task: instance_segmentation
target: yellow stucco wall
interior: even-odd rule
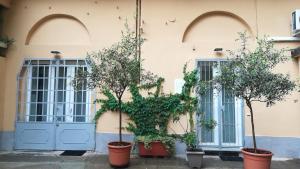
[[[142,6],[143,36],[146,40],[142,48],[142,58],[146,60],[143,64],[145,68],[166,78],[164,92],[174,92],[174,79],[182,78],[182,67],[185,62],[189,62],[189,68],[195,68],[195,59],[212,58],[224,58],[225,56],[218,56],[213,52],[213,48],[222,47],[224,51],[228,49],[235,49],[238,45],[235,41],[238,32],[247,30],[252,37],[250,42],[254,42],[254,36],[267,34],[273,36],[290,36],[290,16],[295,7],[300,6],[300,1],[278,1],[264,0],[260,1],[250,0],[200,0],[142,0]],[[51,58],[50,50],[61,50],[63,58],[84,58],[87,52],[103,48],[119,40],[121,31],[124,27],[126,17],[130,25],[134,30],[135,0],[75,0],[71,2],[67,0],[48,0],[41,1],[29,0],[25,1],[16,0],[11,2],[11,7],[5,14],[5,20],[4,27],[5,33],[17,40],[9,50],[5,63],[6,69],[4,77],[0,84],[5,86],[3,96],[7,99],[0,106],[0,111],[5,113],[2,118],[3,126],[2,131],[14,131],[16,90],[16,76],[24,59],[29,57],[40,58]],[[265,108],[262,104],[255,104],[255,115],[257,134],[267,136],[283,136],[300,137],[300,96],[298,92],[287,97],[286,101],[269,108]],[[117,114],[108,113],[98,120],[97,132],[117,132]],[[299,64],[295,59],[281,66],[278,71],[289,72],[294,79],[299,76]],[[279,43],[278,47],[297,47],[300,43]],[[250,134],[248,111],[246,108],[246,135]],[[180,132],[180,127],[172,124],[172,128]],[[183,117],[182,123],[186,122]]]

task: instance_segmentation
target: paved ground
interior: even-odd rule
[[[79,157],[63,156],[59,156],[59,153],[19,153],[0,153],[0,169],[111,169],[107,162],[107,156],[91,153],[87,153],[86,155]],[[172,158],[144,158],[132,157],[129,169],[188,169],[187,165],[184,159]],[[242,162],[235,162],[223,161],[216,157],[205,157],[203,169],[242,169]],[[272,161],[272,169],[300,169],[300,158],[299,160],[277,161]]]

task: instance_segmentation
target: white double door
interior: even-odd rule
[[[88,122],[90,113],[89,101],[90,97],[90,91],[84,85],[81,89],[75,90],[72,84],[75,74],[79,69],[86,69],[86,67],[66,66],[46,65],[48,66],[32,66],[28,68],[28,78],[27,83],[28,87],[27,94],[27,100],[26,121],[31,122],[70,122],[68,123],[77,122]]]
[[[202,114],[202,119],[205,119],[207,121],[213,120],[216,122],[216,126],[212,130],[204,125],[200,125],[198,129],[199,137],[199,143],[201,147],[217,148],[219,149],[234,148],[243,147],[243,132],[244,128],[243,123],[243,103],[242,99],[236,97],[229,91],[222,87],[223,89],[219,90],[213,86],[215,84],[210,84],[208,88],[205,91],[200,97],[199,109]],[[210,82],[219,72],[219,67],[222,62],[220,61],[198,61],[198,68],[200,76],[201,81]]]
[[[77,71],[83,70],[87,70],[87,67],[75,65],[61,65],[56,62],[53,64],[27,65],[26,68],[28,72],[26,77],[21,79],[26,82],[26,101],[24,102],[18,101],[25,107],[25,117],[16,121],[15,144],[15,149],[52,150],[94,150],[95,146],[95,125],[90,114],[92,110],[91,107],[91,95],[86,83],[79,89],[75,90],[72,84],[72,82]]]

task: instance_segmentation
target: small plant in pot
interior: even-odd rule
[[[105,95],[108,99],[98,99],[95,101],[101,104],[101,108],[96,112],[95,119],[96,120],[104,113],[108,111],[117,112],[119,113],[119,139],[120,140],[108,143],[109,161],[112,167],[126,167],[129,163],[130,155],[132,143],[124,141],[122,137],[122,113],[126,113],[122,105],[123,105],[122,97],[130,85],[140,83],[138,82],[150,80],[151,76],[147,76],[151,73],[143,71],[140,65],[140,61],[137,56],[137,47],[141,41],[137,41],[135,37],[135,33],[129,30],[127,23],[126,26],[126,32],[122,32],[121,41],[112,45],[111,47],[89,54],[86,59],[90,67],[90,71],[82,71],[77,74],[73,82],[75,87],[79,87],[85,84],[87,84],[90,89],[99,89],[101,93]]]
[[[181,136],[177,136],[180,140],[186,144],[186,152],[188,163],[191,168],[201,168],[203,162],[204,151],[200,148],[198,146],[198,138],[195,129],[195,125],[194,119],[195,111],[200,118],[200,119],[198,123],[202,127],[204,127],[208,129],[213,129],[217,123],[213,120],[207,120],[203,118],[202,113],[198,112],[197,113],[197,108],[198,102],[197,98],[192,96],[192,94],[195,90],[196,94],[200,94],[206,90],[207,84],[204,82],[198,81],[197,74],[197,70],[194,70],[189,72],[185,69],[187,69],[187,64],[185,64],[183,71],[184,76],[184,80],[185,82],[182,88],[181,97],[184,112],[188,115],[189,130],[186,129],[184,134]]]
[[[175,139],[172,137],[167,135],[163,136],[157,135],[149,135],[145,136],[137,136],[136,139],[137,144],[138,142],[139,155],[142,157],[167,157],[171,155],[174,152],[175,148]]]
[[[200,168],[202,167],[204,152],[201,148],[198,148],[197,143],[198,143],[197,138],[197,136],[195,132],[193,131],[191,132],[187,132],[182,136],[181,141],[185,143],[187,148],[186,149],[186,154],[189,166],[192,168]]]
[[[289,76],[281,73],[274,73],[274,69],[278,64],[286,62],[288,58],[285,54],[285,49],[275,49],[273,42],[267,40],[267,38],[257,39],[257,47],[253,50],[247,49],[247,37],[245,33],[240,33],[241,50],[233,51],[229,51],[229,59],[221,65],[219,76],[215,77],[215,81],[226,89],[232,91],[236,97],[243,98],[250,112],[253,146],[252,148],[243,148],[242,151],[244,158],[244,169],[269,169],[271,164],[272,152],[257,148],[255,130],[254,115],[253,102],[264,102],[269,106],[273,105],[276,101],[280,101],[295,88],[295,82],[291,81]]]

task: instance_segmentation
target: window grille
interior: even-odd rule
[[[72,84],[75,76],[78,71],[84,70],[88,70],[89,68],[85,60],[25,60],[18,76],[17,121],[30,122],[68,122],[72,123],[91,122],[95,111],[94,98],[92,91],[88,89],[86,82],[79,90],[75,90]]]
[[[213,103],[213,99],[214,101],[213,94],[213,87],[211,83],[210,82],[209,86],[201,96],[200,103],[200,112],[204,113],[202,115],[204,120],[210,120],[214,119],[213,116],[213,110],[214,112]],[[204,82],[208,82],[212,80],[213,78],[214,65],[216,64],[215,62],[211,61],[206,61],[204,62],[199,62],[198,64],[199,68],[200,80]],[[204,126],[201,131],[201,142],[205,143],[214,142],[214,131],[209,129],[206,129]]]
[[[208,129],[204,126],[199,127],[200,133],[200,144],[208,146],[241,146],[242,118],[242,99],[235,97],[232,91],[222,86],[220,92],[215,86],[219,84],[212,84],[212,79],[220,73],[220,66],[226,62],[218,59],[218,61],[199,61],[198,64],[199,74],[200,80],[209,84],[206,89],[205,92],[200,94],[199,101],[199,111],[202,113],[201,116],[204,120],[216,120],[217,124],[214,129]]]

